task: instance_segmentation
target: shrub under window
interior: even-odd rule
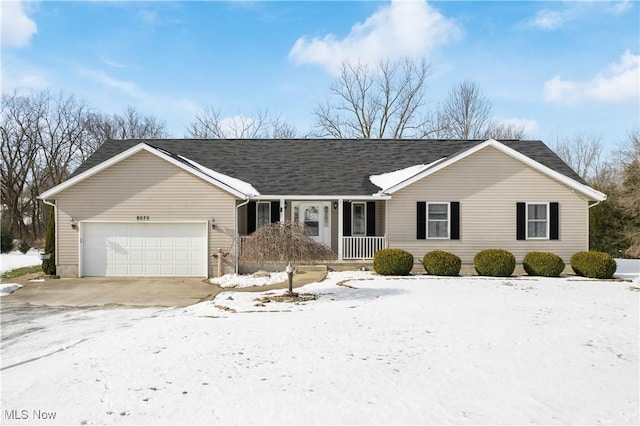
[[[565,265],[564,261],[558,256],[553,253],[545,252],[530,252],[523,258],[523,266],[527,274],[531,275],[549,277],[558,277],[564,271]]]
[[[515,268],[515,257],[508,251],[500,249],[486,249],[477,253],[474,258],[474,265],[477,273],[483,276],[506,277],[512,275]]]
[[[385,249],[375,252],[373,260],[373,268],[375,272],[381,275],[408,275],[412,270],[414,261],[411,253],[401,249]]]
[[[457,255],[439,250],[436,250],[426,253],[423,260],[423,265],[428,274],[441,276],[458,276],[461,268],[461,260]]]

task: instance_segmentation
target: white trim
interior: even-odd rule
[[[436,201],[432,202],[426,202],[426,240],[451,240],[451,211],[450,202],[439,202]],[[429,237],[429,205],[441,205],[443,204],[447,206],[447,237]]]
[[[338,238],[338,248],[337,246],[338,254],[338,260],[343,260],[343,234],[344,232],[343,225],[344,217],[343,219],[344,209],[344,199],[338,198]]]
[[[493,139],[489,139],[457,155],[439,163],[389,188],[379,194],[391,194],[406,187],[471,155],[479,151],[488,147],[492,147],[511,157],[560,182],[590,198],[597,201],[602,201],[606,199],[606,195],[586,185],[580,183],[558,172],[503,144]]]
[[[257,196],[251,196],[251,200],[255,201],[262,200],[266,200],[285,199],[289,201],[334,201],[338,199],[341,199],[345,201],[365,201],[388,200],[392,198],[390,195],[384,194],[362,195],[288,195],[261,195]]]
[[[550,202],[525,202],[525,240],[550,240]],[[528,210],[529,205],[546,205],[546,237],[529,237],[529,208]],[[537,222],[541,222],[538,219]]]
[[[246,194],[231,186],[206,174],[184,164],[159,150],[152,147],[144,143],[140,143],[103,162],[56,186],[40,194],[39,198],[44,199],[50,199],[55,195],[84,180],[142,151],[148,152],[184,170],[229,193],[239,198],[245,199],[249,198],[250,194]]]

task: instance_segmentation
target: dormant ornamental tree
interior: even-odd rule
[[[304,224],[296,222],[287,222],[283,223],[273,223],[260,228],[252,234],[243,242],[242,247],[241,260],[263,263],[268,262],[292,263],[309,262],[335,259],[336,255],[326,246],[313,240],[308,234]],[[293,293],[291,286],[288,293]]]

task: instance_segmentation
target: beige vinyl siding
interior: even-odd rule
[[[418,261],[428,251],[436,249],[449,251],[460,256],[464,264],[472,264],[474,255],[484,248],[501,248],[511,251],[519,264],[528,251],[550,251],[559,255],[568,263],[571,255],[577,251],[588,249],[588,200],[568,187],[493,148],[488,147],[393,194],[388,204],[389,220],[387,234],[390,247],[402,248],[411,252]],[[437,202],[460,201],[460,240],[416,240],[416,201]],[[542,203],[559,202],[559,240],[516,240],[516,202]]]
[[[213,276],[215,266],[210,255],[221,248],[225,251],[233,250],[232,245],[235,233],[235,198],[227,192],[146,151],[142,151],[82,181],[58,194],[56,200],[58,213],[57,262],[61,273],[65,275],[78,275],[79,230],[70,228],[69,222],[72,216],[76,221],[136,222],[137,216],[149,216],[149,222],[203,222],[215,217],[216,229],[207,226],[209,237],[209,275]],[[232,272],[234,268],[234,255],[229,255],[224,260],[224,272]]]

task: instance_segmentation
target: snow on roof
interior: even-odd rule
[[[382,174],[376,175],[371,175],[368,179],[375,185],[382,189],[379,193],[383,193],[387,190],[420,173],[443,160],[444,157],[429,164],[419,164],[405,168]]]
[[[180,155],[178,157],[202,173],[248,196],[259,196],[260,194],[251,184],[236,178],[217,172],[202,165],[194,161]]]

